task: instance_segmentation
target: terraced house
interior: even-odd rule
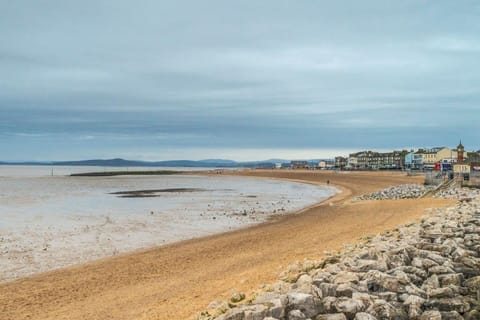
[[[404,150],[402,151],[396,151],[383,153],[379,152],[369,151],[365,151],[354,153],[349,155],[348,163],[350,168],[355,169],[392,169],[403,168],[404,166],[405,155],[409,152]]]
[[[436,147],[429,149],[421,149],[417,152],[422,155],[422,159],[423,167],[428,169],[429,168],[434,168],[435,163],[446,161],[447,162],[455,162],[457,158],[457,151],[451,149],[447,147]]]

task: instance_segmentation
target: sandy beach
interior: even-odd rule
[[[35,176],[37,170],[32,170],[31,175],[0,177],[0,282],[6,281],[115,255],[243,228],[268,220],[272,215],[286,215],[316,203],[336,192],[333,188],[327,188],[309,184],[283,181],[272,179],[216,175],[202,176],[188,174],[161,176],[147,176],[137,175],[105,177]]]
[[[351,202],[353,197],[398,184],[421,182],[422,177],[409,177],[399,173],[346,173],[295,171],[280,171],[244,171],[231,174],[252,177],[265,177],[323,184],[328,180],[343,192],[323,203],[312,206],[296,214],[278,217],[271,221],[245,229],[172,244],[157,248],[117,256],[21,279],[0,285],[0,319],[187,319],[203,309],[213,300],[227,297],[234,291],[252,292],[262,284],[274,281],[285,266],[297,260],[321,258],[325,250],[341,250],[344,244],[359,241],[360,237],[381,232],[414,220],[427,213],[429,208],[451,205],[454,200],[421,199]]]

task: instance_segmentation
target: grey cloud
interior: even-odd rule
[[[138,145],[159,149],[166,146],[202,147],[315,148],[329,147],[350,148],[435,144],[439,141],[456,140],[461,136],[472,140],[480,97],[477,89],[480,78],[479,4],[475,1],[437,1],[434,6],[428,1],[282,1],[144,1],[140,2],[111,0],[74,2],[49,0],[33,1],[4,1],[0,15],[0,142],[9,144],[6,134],[17,133],[23,144],[30,145],[32,139],[72,140],[72,150],[65,148],[68,154],[87,148],[86,143],[92,143],[95,148],[113,152]]]

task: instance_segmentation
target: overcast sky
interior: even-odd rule
[[[290,158],[319,158],[364,149],[379,150],[447,145],[454,148],[461,138],[467,149],[479,149],[480,89],[480,1],[321,1],[317,0],[165,1],[84,0],[80,1],[0,0],[0,160],[59,160],[120,157],[145,160],[227,158],[238,160],[256,160],[277,157]]]

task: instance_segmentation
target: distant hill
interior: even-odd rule
[[[221,164],[230,165],[236,165],[239,163],[237,162],[232,160],[220,159],[204,159],[206,160],[201,160],[198,162],[207,163]]]
[[[59,161],[51,163],[54,165],[61,166],[107,166],[118,167],[141,166],[148,166],[147,162],[132,160],[127,160],[119,158],[113,159],[94,159],[90,160],[70,161]]]
[[[114,159],[99,159],[75,161],[68,161],[54,162],[53,165],[66,166],[100,166],[123,167],[214,167],[235,166],[239,165],[236,162],[228,160],[220,160],[217,162],[213,160],[204,161],[182,160],[178,160],[158,161],[154,162],[148,161],[126,160],[124,159],[116,158]]]
[[[33,162],[0,162],[0,165],[44,165],[67,166],[93,166],[116,167],[196,167],[215,168],[213,167],[226,168],[243,167],[250,168],[260,166],[274,165],[276,163],[289,163],[291,160],[279,159],[273,159],[258,161],[239,162],[226,159],[208,159],[196,161],[192,160],[178,160],[156,161],[127,160],[119,158],[115,158],[113,159],[94,159],[74,161]]]

